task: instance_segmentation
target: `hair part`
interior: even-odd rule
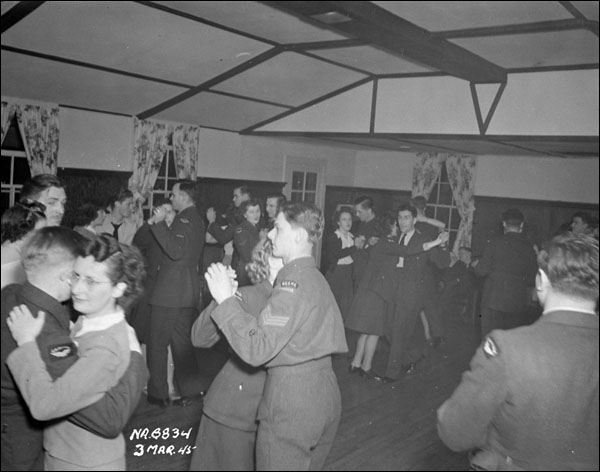
[[[599,295],[599,250],[598,241],[589,235],[566,233],[555,237],[544,245],[538,256],[538,266],[547,276],[554,290],[565,295],[585,300],[597,300]]]
[[[404,211],[408,211],[412,214],[413,218],[416,218],[418,214],[417,210],[412,204],[408,203],[404,203],[399,206],[397,213],[398,216],[400,214],[399,213]]]

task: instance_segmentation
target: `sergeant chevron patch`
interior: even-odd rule
[[[289,321],[289,317],[285,316],[279,316],[272,313],[270,305],[269,307],[268,305],[262,313],[262,319],[263,325],[282,327],[286,326],[287,322]]]

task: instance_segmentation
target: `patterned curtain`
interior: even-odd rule
[[[140,223],[143,219],[142,205],[149,196],[153,188],[164,157],[167,150],[169,131],[167,124],[148,120],[139,120],[134,117],[134,147],[133,174],[129,180],[129,189],[133,192],[136,217]]]
[[[421,195],[428,199],[441,171],[444,156],[433,153],[418,153],[416,161],[413,170],[412,197]]]
[[[59,145],[59,110],[58,106],[46,105],[36,105],[24,104],[17,107],[16,115],[19,127],[24,143],[31,174],[32,176],[40,174],[49,174],[56,175],[57,169],[57,160]]]
[[[458,255],[458,248],[462,246],[470,247],[472,234],[473,216],[475,208],[474,201],[474,189],[476,170],[476,157],[466,156],[449,155],[446,160],[446,168],[453,195],[461,220],[452,252]]]
[[[18,106],[13,103],[9,103],[3,100],[1,103],[1,138],[0,143],[3,143],[8,130],[10,126],[12,120],[17,110]]]
[[[172,139],[174,154],[174,158],[177,171],[177,175],[178,179],[189,179],[195,181],[197,176],[196,169],[196,164],[198,159],[199,141],[199,127],[187,125],[176,125],[173,130],[173,135]]]

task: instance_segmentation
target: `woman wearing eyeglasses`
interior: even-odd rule
[[[34,417],[39,420],[61,418],[94,403],[116,384],[128,368],[132,350],[141,352],[132,328],[125,321],[124,309],[141,294],[144,271],[143,259],[138,250],[119,243],[110,236],[100,236],[87,244],[82,255],[77,258],[70,279],[73,306],[81,315],[71,332],[71,338],[77,346],[80,357],[62,376],[53,381],[47,371],[35,341],[43,326],[45,318],[43,312],[35,319],[26,307],[14,307],[7,323],[19,347],[9,356],[7,363]],[[101,437],[63,419],[44,429],[44,470],[125,470],[125,441],[122,433],[114,438]]]

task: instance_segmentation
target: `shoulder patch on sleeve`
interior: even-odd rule
[[[71,342],[70,343],[66,343],[58,344],[48,346],[48,354],[51,360],[59,360],[67,358],[76,355],[76,348],[75,344]]]
[[[484,353],[488,359],[491,358],[498,356],[500,353],[500,351],[496,343],[491,337],[487,337],[484,342],[483,349]]]
[[[296,289],[299,287],[299,284],[296,282],[292,280],[284,280],[280,282],[280,286],[281,288]]]
[[[285,327],[288,321],[289,321],[289,317],[285,316],[278,316],[272,313],[271,306],[269,305],[262,311],[262,319],[263,325],[281,327]]]

